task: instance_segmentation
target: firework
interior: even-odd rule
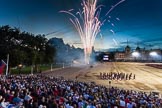
[[[63,11],[65,10],[59,11],[65,13],[66,13],[72,16],[72,18],[70,18],[70,20],[76,29],[79,34],[80,37],[83,44],[84,49],[85,61],[86,64],[89,64],[90,58],[90,56],[92,52],[92,48],[94,45],[95,39],[97,35],[100,31],[100,27],[103,25],[106,20],[106,19],[102,21],[99,20],[101,9],[102,5],[97,6],[97,0],[83,0],[82,4],[80,5],[83,7],[81,12],[80,9],[75,15],[72,11],[74,10],[72,9],[71,9],[68,11]],[[125,0],[121,0],[121,1],[116,4],[117,5],[112,6],[108,12],[107,12],[105,16],[106,16],[117,6]]]

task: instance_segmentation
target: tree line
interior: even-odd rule
[[[45,36],[46,35],[35,35],[28,32],[21,31],[17,28],[13,28],[8,25],[4,25],[6,26],[0,26],[0,60],[6,60],[8,53],[10,58],[9,63],[9,67],[14,67],[19,65],[20,64],[21,64],[29,66],[33,65],[33,66],[37,67],[38,64],[45,64],[52,63],[54,58],[55,52],[55,48],[53,47]]]

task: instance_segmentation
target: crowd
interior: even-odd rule
[[[23,75],[15,76],[17,75],[13,75],[9,76],[1,76],[0,79],[0,108],[162,108],[162,99],[151,93],[147,94],[147,93],[121,89],[112,87],[110,88],[106,88],[105,86],[101,86],[97,85],[96,84],[91,82],[92,83],[79,82],[75,80],[66,80],[62,77],[60,78],[56,78],[51,76],[39,75]]]
[[[116,72],[112,72],[108,73],[104,72],[100,72],[100,77],[99,75],[100,79],[109,80],[128,80],[135,79],[136,75],[135,77],[135,74],[130,73]]]

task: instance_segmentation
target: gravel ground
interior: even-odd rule
[[[160,92],[158,93],[162,94],[162,69],[159,69],[147,66],[146,67],[144,63],[139,63],[121,62],[109,62],[105,63],[98,63],[96,64],[91,67],[86,65],[86,66],[81,65],[83,66],[68,67],[61,69],[57,69],[51,72],[42,73],[45,75],[53,76],[57,77],[62,76],[67,79],[74,80],[76,79],[76,75],[78,81],[90,82],[94,82],[97,84],[107,86],[109,87],[112,86],[125,89],[129,89],[141,91],[150,92]],[[128,80],[115,80],[111,81],[111,83],[110,85],[108,80],[104,80],[99,78],[100,72],[105,72],[107,73],[112,72],[116,72],[131,73],[136,75],[136,79]]]

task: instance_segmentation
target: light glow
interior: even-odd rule
[[[150,56],[157,56],[158,55],[157,52],[150,52]]]
[[[139,57],[140,56],[139,52],[133,52],[132,55],[134,57]]]

